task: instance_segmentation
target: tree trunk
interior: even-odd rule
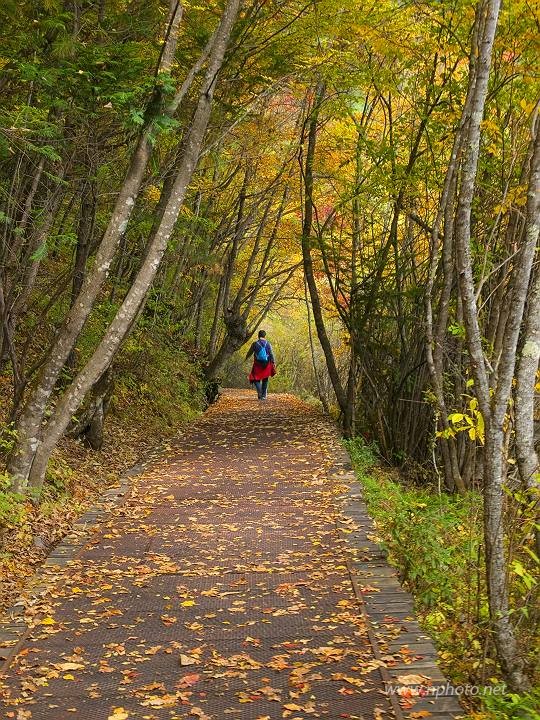
[[[111,363],[142,305],[157,272],[184,201],[185,195],[197,163],[210,116],[217,75],[223,63],[225,53],[242,0],[229,0],[223,13],[215,39],[197,106],[185,140],[181,163],[172,189],[171,196],[164,209],[162,217],[147,251],[145,259],[127,295],[97,348],[85,366],[79,373],[57,404],[56,408],[44,431],[44,438],[37,449],[29,475],[29,485],[39,493],[43,483],[49,457],[87,392]]]
[[[516,393],[515,412],[517,459],[521,479],[524,486],[531,489],[540,487],[536,476],[539,470],[538,455],[535,448],[534,425],[534,408],[536,377],[540,358],[540,274],[537,270],[532,292],[530,296],[522,349],[519,355],[516,377],[517,381]]]
[[[313,214],[314,207],[313,200],[313,168],[317,135],[317,127],[320,108],[325,92],[325,86],[323,82],[319,82],[316,88],[311,114],[308,125],[308,141],[305,165],[302,169],[304,184],[304,215],[301,241],[304,273],[310,296],[314,321],[317,333],[325,358],[329,375],[340,410],[344,416],[347,406],[347,397],[342,385],[329,338],[327,334],[319,296],[315,278],[311,253]]]
[[[346,406],[343,413],[343,429],[345,438],[350,439],[355,436],[355,421],[356,367],[356,351],[354,345],[354,338],[351,337],[351,344],[349,368],[346,395]]]
[[[218,341],[219,322],[223,309],[225,282],[225,274],[221,275],[214,307],[214,312],[207,350],[207,356],[211,358],[215,357]]]
[[[531,501],[538,508],[538,494],[540,490],[538,455],[535,448],[534,413],[536,378],[540,356],[540,273],[537,269],[529,299],[522,347],[517,361],[515,401],[515,432],[518,467],[522,483],[531,496]],[[535,117],[536,149],[531,161],[531,174],[528,197],[526,225],[526,234],[527,242],[538,243],[540,219],[540,172],[537,158],[540,133],[540,117]],[[540,529],[537,517],[537,526],[535,531],[536,553],[540,558]]]
[[[19,492],[24,491],[37,447],[40,441],[41,427],[48,403],[60,374],[91,311],[106,278],[120,240],[126,229],[141,186],[152,148],[153,119],[151,119],[140,136],[112,214],[97,252],[93,269],[85,278],[81,290],[71,308],[50,352],[49,356],[42,368],[36,387],[28,399],[18,419],[16,429],[17,441],[9,459],[7,468],[15,490]],[[174,10],[169,23],[169,30],[164,44],[176,48],[178,29],[182,14],[182,7],[174,1]],[[174,55],[174,50],[163,49],[162,58],[169,63]],[[159,72],[169,71],[170,67],[162,63],[158,67]]]
[[[95,384],[92,389],[90,400],[88,406],[81,417],[76,423],[73,429],[69,430],[69,435],[76,438],[81,439],[94,450],[100,450],[103,444],[104,424],[114,387],[114,377],[111,365],[109,366]]]
[[[317,394],[322,405],[325,413],[329,414],[328,400],[326,396],[323,392],[316,361],[315,350],[310,309],[307,284],[304,277],[304,293],[307,317],[308,332],[312,365],[316,386]]]
[[[461,145],[461,127],[454,141],[436,218],[431,234],[431,257],[425,299],[426,327],[426,359],[436,403],[436,411],[437,425],[449,434],[450,428],[444,390],[443,344],[448,322],[454,271],[452,247],[454,232],[453,203],[455,198],[458,158]],[[456,488],[462,495],[466,489],[460,470],[455,439],[451,437],[440,437],[439,442],[443,459],[444,477],[447,488],[452,491]],[[444,218],[444,232],[442,252],[443,286],[438,307],[438,319],[434,330],[433,305],[433,294],[439,262],[438,258],[440,229]],[[464,117],[469,110],[473,94],[469,91],[464,108]]]
[[[74,304],[79,294],[83,284],[86,270],[86,266],[90,252],[94,225],[97,201],[97,190],[95,180],[89,180],[85,182],[82,193],[79,223],[77,233],[77,242],[75,256],[73,275],[71,303]],[[88,171],[93,172],[92,167]]]
[[[252,333],[248,329],[245,318],[240,313],[229,310],[225,310],[224,316],[226,328],[226,335],[217,352],[205,369],[205,376],[207,380],[215,380],[226,361],[246,343]]]
[[[505,676],[513,690],[523,691],[529,688],[529,682],[524,673],[515,632],[509,614],[507,575],[508,571],[504,542],[503,509],[503,484],[506,472],[504,454],[504,435],[503,424],[508,402],[515,360],[515,354],[524,301],[523,284],[528,285],[534,247],[525,246],[522,251],[520,262],[514,271],[516,279],[509,319],[506,328],[504,358],[501,362],[495,397],[491,400],[487,364],[484,357],[474,281],[471,248],[471,210],[475,190],[481,137],[481,126],[487,94],[492,52],[500,7],[500,0],[487,0],[481,3],[482,12],[479,16],[482,26],[475,75],[470,77],[469,82],[475,82],[464,148],[456,216],[456,255],[468,348],[478,402],[485,424],[484,473],[484,530],[486,561],[486,574],[490,612],[498,658]]]
[[[71,306],[72,308],[77,299],[83,284],[88,260],[90,252],[97,202],[97,191],[95,180],[89,180],[84,183],[82,192],[79,221],[77,231],[77,240],[74,263],[71,296]],[[75,368],[76,354],[73,348],[66,361],[66,366],[71,369]]]
[[[524,243],[514,269],[514,281],[504,339],[498,369],[497,384],[494,391],[492,416],[487,430],[485,460],[485,515],[487,575],[492,616],[496,629],[495,640],[503,669],[515,689],[523,691],[530,687],[529,682],[523,672],[523,663],[520,657],[514,630],[509,617],[507,575],[503,530],[503,486],[506,476],[505,422],[516,364],[517,347],[534,258],[540,232],[540,133],[536,132],[533,142],[534,150],[531,162]]]
[[[525,489],[530,495],[530,500],[534,507],[538,508],[540,491],[539,470],[539,461],[535,446],[534,419],[535,392],[536,378],[540,357],[540,272],[537,271],[533,289],[530,298],[527,319],[522,348],[518,360],[516,377],[517,381],[515,405],[515,426],[517,462],[521,480]],[[537,556],[540,557],[540,519],[536,511],[536,527],[534,531]]]

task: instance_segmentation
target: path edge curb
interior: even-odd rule
[[[342,483],[347,489],[336,498],[336,524],[340,538],[344,541],[347,551],[347,564],[354,593],[366,624],[367,634],[376,659],[380,659],[394,651],[396,638],[379,626],[387,611],[381,606],[382,590],[386,589],[388,599],[404,618],[396,618],[396,623],[406,628],[407,642],[402,643],[403,647],[420,650],[418,663],[398,664],[390,668],[385,664],[380,670],[387,695],[398,720],[407,720],[415,717],[414,713],[425,711],[434,720],[453,720],[467,716],[467,710],[461,705],[453,691],[453,687],[438,666],[438,653],[431,637],[419,627],[413,608],[413,597],[400,585],[396,570],[386,561],[386,553],[377,541],[368,536],[376,536],[377,530],[364,502],[362,483],[355,471],[349,454],[343,445],[341,437],[336,433],[331,445],[332,465],[326,470],[329,481]],[[397,675],[417,672],[425,677],[427,683],[447,688],[447,694],[430,698],[418,698],[406,708],[399,702],[397,694],[388,692],[388,687],[400,685]],[[349,526],[352,520],[357,531],[352,532]]]
[[[92,505],[80,516],[76,518],[68,533],[59,542],[54,544],[43,561],[28,579],[24,589],[13,604],[4,609],[0,615],[0,679],[7,672],[14,658],[21,648],[29,632],[35,627],[35,623],[29,623],[25,618],[25,612],[31,605],[28,601],[27,594],[36,603],[42,600],[62,582],[64,572],[83,550],[94,534],[98,532],[114,511],[123,505],[131,495],[134,479],[143,474],[148,466],[158,461],[166,452],[170,439],[161,443],[147,453],[144,460],[140,459],[132,466],[123,472],[115,482],[97,497]],[[171,438],[174,443],[184,432],[183,428]],[[36,618],[43,614],[38,612]]]

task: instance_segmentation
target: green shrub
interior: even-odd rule
[[[494,695],[485,697],[483,701],[487,712],[485,716],[486,720],[540,720],[540,689],[535,689],[533,692],[522,695],[511,693],[499,696]]]
[[[455,606],[456,587],[460,584],[464,573],[476,572],[479,544],[481,540],[481,499],[475,492],[463,497],[455,495],[439,494],[415,486],[407,487],[397,481],[388,473],[381,472],[369,473],[375,463],[374,446],[366,446],[359,437],[346,443],[356,470],[360,475],[367,504],[379,528],[382,541],[389,553],[391,561],[399,568],[402,579],[411,589],[422,606],[426,608]]]
[[[21,522],[24,516],[25,505],[23,496],[13,492],[10,488],[10,484],[7,475],[0,473],[0,533],[5,530],[17,526]]]
[[[472,490],[464,496],[441,493],[435,488],[406,485],[395,472],[377,466],[376,447],[366,445],[360,437],[345,443],[362,486],[364,499],[376,524],[381,543],[389,552],[389,561],[397,567],[402,581],[413,593],[417,611],[423,625],[435,638],[444,669],[454,683],[471,682],[479,685],[501,683],[499,670],[493,655],[485,652],[489,635],[489,620],[483,561],[482,497]],[[482,720],[539,720],[540,695],[536,692],[528,695],[484,695],[481,700],[486,712],[474,716]],[[519,574],[513,573],[511,592],[519,594]],[[530,642],[525,645],[532,656],[534,652]]]
[[[7,457],[11,451],[15,442],[16,434],[12,424],[8,425],[1,425],[0,432],[0,455]]]
[[[46,479],[42,501],[49,500],[47,501],[62,499],[69,491],[70,483],[73,481],[74,473],[65,460],[62,460],[54,455],[50,460],[47,468]]]
[[[194,419],[202,410],[204,402],[204,386],[199,367],[182,349],[166,340],[158,332],[135,333],[123,347],[116,364],[117,379],[115,389],[115,404],[122,408],[122,413],[128,413],[136,421],[137,415],[144,414],[146,423],[151,422],[171,428]]]

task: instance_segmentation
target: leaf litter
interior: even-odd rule
[[[231,717],[306,719],[322,717],[372,720],[392,717],[379,670],[384,663],[374,657],[348,574],[344,542],[337,530],[335,496],[342,488],[324,477],[333,459],[334,429],[322,416],[291,395],[271,399],[262,409],[247,392],[234,391],[229,393],[136,480],[127,503],[114,511],[78,557],[70,563],[61,580],[26,615],[34,627],[0,687],[8,717],[68,718],[196,718],[210,720]]]

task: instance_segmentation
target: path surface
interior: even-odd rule
[[[375,659],[347,568],[345,542],[336,527],[336,498],[339,482],[326,477],[336,449],[331,425],[302,402],[289,396],[275,396],[260,404],[246,391],[230,391],[160,459],[136,478],[132,494],[113,513],[64,572],[63,579],[11,665],[1,687],[2,717],[61,720],[74,717],[83,720],[178,718],[262,720],[323,718],[384,719],[394,717],[383,687],[380,662]]]

